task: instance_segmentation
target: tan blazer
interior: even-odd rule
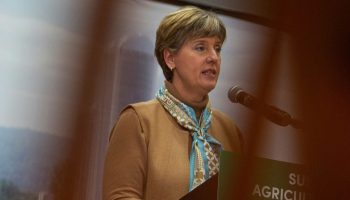
[[[181,127],[173,118],[162,106],[156,99],[150,101],[129,105],[122,113],[112,132],[106,158],[104,175],[103,196],[104,200],[128,199],[161,200],[177,200],[189,192],[189,157],[192,141],[189,131]],[[240,148],[239,131],[233,122],[225,115],[219,111],[213,110],[212,122],[208,132],[222,144],[225,150],[239,152]]]

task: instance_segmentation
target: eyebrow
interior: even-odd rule
[[[208,42],[206,40],[202,38],[200,38],[192,40],[193,43],[202,42]],[[220,40],[216,40],[215,43],[215,44],[219,44],[222,45],[222,42]]]

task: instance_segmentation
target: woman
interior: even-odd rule
[[[220,54],[221,48],[226,36],[226,30],[223,24],[215,14],[195,7],[184,7],[166,16],[158,26],[155,48],[155,54],[166,78],[165,84],[158,92],[155,99],[127,106],[121,113],[120,117],[112,132],[108,149],[105,165],[103,194],[105,200],[120,199],[137,199],[154,200],[158,199],[167,200],[178,199],[218,172],[219,154],[222,149],[238,152],[240,151],[239,134],[238,129],[230,119],[221,112],[211,109],[208,97],[208,93],[215,88],[220,70],[221,59]]]

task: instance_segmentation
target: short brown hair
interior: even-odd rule
[[[165,16],[161,22],[157,30],[156,36],[155,49],[155,55],[157,58],[158,62],[162,69],[166,80],[171,81],[172,79],[173,73],[167,66],[164,60],[163,53],[164,49],[169,48],[170,52],[176,53],[181,47],[186,40],[204,37],[208,37],[217,36],[221,41],[223,43],[226,37],[226,29],[222,21],[218,17],[215,13],[209,11],[203,10],[197,7],[191,6],[181,7],[180,9]]]

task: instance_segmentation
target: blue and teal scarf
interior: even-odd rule
[[[222,148],[221,144],[207,132],[209,127],[211,123],[212,113],[209,102],[203,111],[198,121],[194,109],[187,105],[183,103],[176,98],[163,86],[157,93],[156,97],[166,110],[174,117],[178,124],[190,131],[192,138],[192,145],[190,155],[190,186],[189,190],[192,190],[209,178],[217,173],[219,169],[219,155]]]

